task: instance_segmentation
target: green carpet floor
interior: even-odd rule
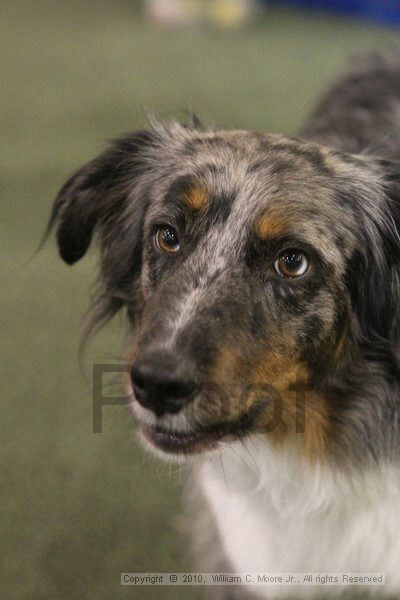
[[[43,231],[54,196],[68,174],[102,147],[103,141],[117,133],[144,125],[146,109],[165,117],[181,116],[190,104],[203,120],[225,127],[294,132],[320,92],[344,65],[347,54],[392,44],[398,34],[347,20],[273,11],[255,25],[239,31],[197,31],[163,32],[141,22],[135,1],[55,2],[17,0],[2,2],[0,21],[1,91],[0,108],[1,340],[1,406],[0,595],[1,599],[126,598],[200,598],[197,588],[121,588],[120,571],[182,571],[188,568],[184,541],[176,535],[174,520],[179,511],[180,474],[150,458],[137,446],[127,408],[111,407],[104,411],[103,434],[92,432],[91,370],[93,362],[119,361],[120,349],[119,323],[111,324],[88,348],[82,373],[77,356],[79,328],[95,272],[95,253],[71,270],[58,260],[53,241],[31,260]]]

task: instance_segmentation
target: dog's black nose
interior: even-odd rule
[[[134,394],[139,403],[155,412],[158,417],[166,413],[176,413],[191,399],[196,388],[193,373],[193,369],[186,360],[180,359],[174,355],[159,353],[140,357],[132,366],[130,374]]]

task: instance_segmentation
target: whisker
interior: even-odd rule
[[[259,477],[255,474],[253,470],[245,460],[235,449],[232,445],[227,446],[232,450],[232,451],[241,461],[247,468],[254,478],[258,485],[260,482],[260,481]],[[248,449],[245,446],[246,450]]]
[[[223,452],[219,451],[219,458],[223,474],[226,487],[229,493],[231,493],[230,487],[229,487],[228,483],[224,466],[222,457],[222,453]]]

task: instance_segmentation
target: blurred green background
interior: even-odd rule
[[[345,63],[347,55],[369,48],[378,48],[395,43],[399,34],[360,23],[296,12],[274,11],[241,30],[161,30],[142,22],[138,4],[133,1],[54,2],[17,0],[2,3],[0,24],[1,88],[0,100],[1,144],[1,314],[2,415],[1,419],[0,598],[199,598],[199,588],[121,588],[120,571],[181,571],[189,568],[184,540],[175,532],[175,520],[180,511],[179,488],[183,474],[150,458],[136,445],[130,412],[122,406],[104,409],[103,434],[92,433],[92,362],[119,362],[121,349],[119,322],[112,324],[89,346],[81,373],[77,353],[81,317],[88,304],[89,287],[94,278],[96,260],[94,252],[72,270],[59,261],[53,241],[30,261],[41,237],[54,196],[69,173],[100,150],[106,138],[145,125],[145,108],[165,117],[182,116],[189,105],[207,122],[223,127],[295,132],[316,98]]]

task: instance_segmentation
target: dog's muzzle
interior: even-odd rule
[[[176,352],[170,352],[158,350],[141,354],[132,365],[130,373],[132,387],[136,401],[156,417],[152,426],[139,417],[139,430],[141,437],[153,447],[167,454],[189,454],[201,452],[212,449],[230,430],[224,425],[211,424],[204,426],[195,416],[195,401],[202,390],[202,386],[198,381],[196,368],[190,358]],[[181,417],[185,420],[186,426],[183,430],[179,427],[175,428],[172,424]],[[165,422],[169,423],[166,428]]]
[[[139,357],[132,366],[130,374],[133,391],[138,402],[147,409],[151,410],[159,417],[168,414],[175,414],[185,407],[193,398],[198,388],[195,377],[195,369],[188,359],[170,353],[157,351],[157,353],[145,354]]]

